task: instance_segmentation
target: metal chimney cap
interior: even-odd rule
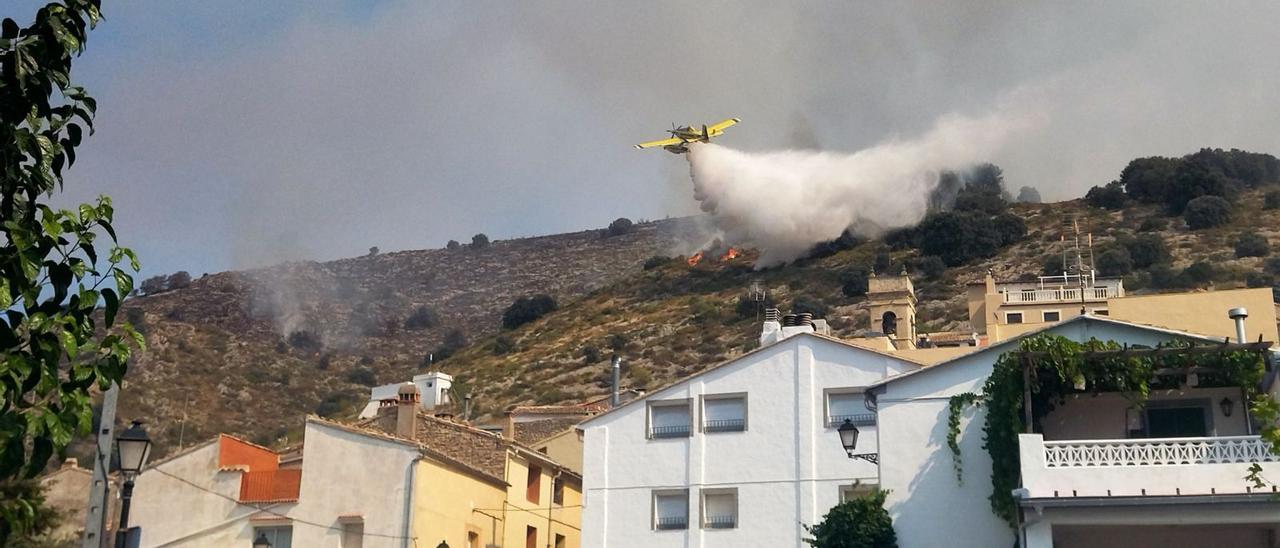
[[[1237,307],[1229,310],[1228,315],[1230,319],[1243,319],[1248,317],[1248,313],[1245,307]]]

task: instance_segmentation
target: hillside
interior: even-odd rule
[[[146,333],[149,349],[133,364],[121,404],[122,418],[147,418],[163,452],[225,430],[273,445],[296,442],[302,415],[312,412],[348,417],[363,401],[371,384],[402,380],[427,369],[424,359],[455,327],[466,333],[469,343],[452,356],[431,366],[457,376],[457,391],[472,393],[480,418],[495,418],[507,405],[571,401],[606,393],[608,358],[615,351],[625,358],[624,384],[651,389],[752,349],[759,331],[754,309],[737,305],[754,282],[767,290],[770,300],[787,310],[797,302],[823,311],[837,335],[849,336],[867,328],[864,300],[841,291],[845,272],[891,258],[894,271],[915,263],[918,250],[892,250],[880,240],[867,241],[829,256],[756,272],[752,250],[728,262],[709,258],[692,267],[680,258],[644,265],[650,256],[667,253],[693,222],[668,221],[642,224],[630,234],[606,239],[597,231],[496,242],[486,249],[409,251],[322,263],[294,263],[260,270],[209,275],[193,281],[188,287],[130,301],[128,314]],[[1233,223],[1196,232],[1155,205],[1132,204],[1116,212],[1089,207],[1080,200],[1050,204],[1013,204],[1010,211],[1027,222],[1026,237],[989,258],[950,268],[930,280],[914,271],[922,332],[966,328],[963,287],[991,268],[999,279],[1037,275],[1073,217],[1092,234],[1099,253],[1121,238],[1146,232],[1166,241],[1175,271],[1197,261],[1212,261],[1214,274],[1197,285],[1239,286],[1262,269],[1263,257],[1236,259],[1231,249],[1240,231],[1252,228],[1273,241],[1280,236],[1280,210],[1263,210],[1261,190],[1241,195]],[[518,296],[549,292],[561,302],[559,310],[513,330],[501,330],[501,312]],[[439,313],[431,327],[406,328],[405,319],[423,305]],[[1152,283],[1152,274],[1137,271],[1125,281],[1133,293]]]

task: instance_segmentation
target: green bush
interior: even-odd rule
[[[1272,209],[1280,209],[1280,190],[1274,190],[1264,193],[1264,202],[1263,209],[1271,210]]]
[[[517,350],[517,346],[514,340],[505,335],[499,335],[494,339],[492,351],[494,355],[500,356],[508,354]]]
[[[489,247],[490,243],[489,239],[486,234],[481,233],[475,234],[472,239],[471,246],[472,249],[483,249]]]
[[[643,270],[651,270],[666,265],[674,260],[670,257],[659,255],[654,255],[645,260],[643,264]]]
[[[946,266],[940,257],[930,255],[920,258],[916,263],[916,267],[926,279],[933,280],[939,279],[946,270]]]
[[[623,217],[615,220],[609,224],[605,234],[610,237],[619,236],[627,234],[634,230],[634,223],[628,218]]]
[[[527,297],[520,297],[504,311],[502,318],[503,328],[512,329],[536,320],[558,308],[557,301],[546,293]]]
[[[375,372],[370,367],[356,367],[346,373],[345,377],[348,382],[365,386],[373,386],[377,384],[377,380]]]
[[[814,319],[825,318],[829,311],[828,306],[818,298],[809,296],[798,296],[793,299],[791,312],[798,314],[803,313],[811,313]]]
[[[446,243],[446,249],[451,251],[461,249],[461,244],[456,240],[451,240]]]
[[[1251,272],[1246,275],[1246,285],[1250,288],[1271,287],[1275,285],[1275,278],[1269,274],[1258,272]]]
[[[1230,222],[1232,215],[1232,205],[1225,199],[1218,196],[1200,196],[1187,202],[1184,217],[1190,229],[1195,230],[1216,227]]]
[[[1128,251],[1123,247],[1117,247],[1108,250],[1099,255],[1097,261],[1097,268],[1103,275],[1110,276],[1122,276],[1131,272],[1133,268],[1132,260]]]
[[[1268,239],[1254,232],[1248,231],[1240,234],[1237,238],[1235,244],[1235,255],[1238,258],[1251,257],[1264,257],[1270,254]]]
[[[1267,258],[1263,264],[1263,271],[1269,274],[1276,275],[1280,275],[1280,257]]]
[[[858,266],[854,266],[841,273],[842,293],[847,297],[860,297],[865,295],[869,288],[869,271],[864,267]]]
[[[459,350],[466,346],[468,341],[464,333],[458,329],[453,329],[446,334],[442,343],[430,354],[423,359],[421,366],[426,367],[430,366],[433,360],[437,362],[444,360],[450,357]]]
[[[1138,230],[1140,232],[1160,232],[1166,230],[1168,227],[1168,222],[1166,219],[1159,217],[1148,217],[1143,221]]]
[[[1112,210],[1116,210],[1124,208],[1128,200],[1122,185],[1119,181],[1114,181],[1104,186],[1094,186],[1085,194],[1085,201],[1091,206],[1103,209]]]
[[[1128,251],[1134,267],[1140,269],[1149,267],[1155,264],[1169,262],[1170,254],[1162,238],[1154,234],[1143,234],[1135,237],[1122,239],[1120,242]]]
[[[824,258],[835,254],[845,250],[851,249],[867,241],[866,239],[851,232],[847,229],[842,232],[840,236],[834,239],[816,244],[812,247],[806,257],[811,259]]]
[[[817,548],[897,548],[896,534],[893,528],[891,517],[884,507],[887,491],[877,490],[868,495],[843,502],[835,506],[824,515],[822,521],[812,526],[805,526],[806,531],[813,537],[804,539],[806,543]]]
[[[1211,263],[1202,261],[1191,264],[1179,275],[1185,287],[1199,287],[1205,285],[1214,280],[1217,270]]]

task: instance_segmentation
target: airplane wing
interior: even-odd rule
[[[635,148],[640,149],[645,149],[649,148],[662,147],[679,144],[683,142],[683,140],[678,138],[670,138],[664,140],[654,141],[642,143],[635,145]]]
[[[715,124],[707,127],[708,130],[712,132],[719,132],[740,122],[742,120],[735,118],[730,118]]]

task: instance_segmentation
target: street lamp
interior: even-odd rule
[[[856,454],[852,451],[856,449],[859,432],[855,425],[849,419],[845,419],[843,423],[837,430],[841,440],[842,445],[846,452],[848,457],[852,459],[861,459],[878,465],[878,453],[864,453]]]
[[[436,548],[450,548],[446,541],[442,540],[441,543],[438,544]]]
[[[1220,408],[1222,412],[1225,417],[1230,417],[1233,412],[1234,403],[1229,397],[1224,397],[1219,403]]]
[[[253,548],[271,548],[272,545],[266,537],[264,532],[259,531],[257,538],[253,541]]]
[[[151,449],[151,441],[141,423],[135,420],[130,427],[121,433],[116,440],[116,454],[121,472],[125,479],[121,493],[122,502],[121,507],[120,523],[116,536],[116,548],[124,548],[126,543],[126,535],[128,528],[128,517],[135,478],[145,465]]]

